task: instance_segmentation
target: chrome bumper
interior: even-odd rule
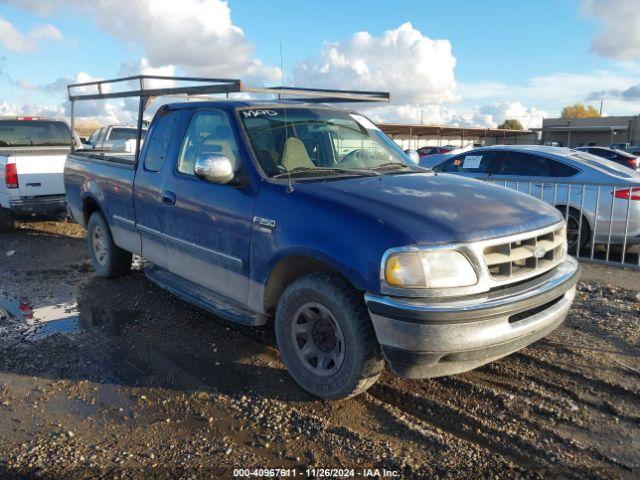
[[[512,353],[545,336],[563,322],[574,299],[580,268],[576,260],[568,256],[566,261],[550,272],[524,283],[473,297],[436,300],[396,298],[366,293],[365,298],[379,343],[391,368],[395,373],[412,378],[427,378],[464,372]]]

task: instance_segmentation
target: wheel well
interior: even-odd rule
[[[265,313],[273,314],[282,293],[289,284],[302,277],[313,273],[322,272],[330,272],[340,276],[350,283],[347,278],[330,265],[324,262],[310,257],[302,256],[291,256],[283,259],[274,267],[269,276],[265,287],[264,298]]]
[[[97,202],[93,198],[89,197],[84,200],[83,205],[83,217],[85,226],[86,226],[91,215],[96,211],[101,211],[101,209]]]

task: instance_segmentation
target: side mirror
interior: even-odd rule
[[[194,169],[194,172],[197,177],[212,183],[223,184],[229,183],[234,177],[234,172],[232,163],[226,156],[216,153],[206,153],[197,157]]]
[[[80,138],[80,142],[83,144],[87,144],[89,143],[87,137],[78,137]]]
[[[419,165],[420,160],[420,156],[416,150],[408,149],[404,151],[407,155],[409,158],[410,163],[414,165]]]

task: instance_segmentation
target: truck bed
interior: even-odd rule
[[[136,221],[133,203],[133,185],[135,170],[134,155],[121,152],[110,152],[76,151],[68,156],[65,167],[65,186],[68,209],[75,220],[81,225],[86,227],[91,207],[90,197],[100,199],[102,209],[107,221],[111,227],[114,240],[116,244],[135,253],[140,252],[140,243],[139,236],[135,229]]]

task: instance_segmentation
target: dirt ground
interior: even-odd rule
[[[640,272],[615,270],[615,275],[589,265],[575,305],[565,324],[545,339],[513,355],[466,374],[430,380],[406,380],[387,374],[369,392],[349,401],[327,402],[312,398],[294,384],[280,361],[271,329],[238,327],[201,311],[161,290],[145,278],[139,262],[131,275],[111,282],[94,277],[89,264],[81,228],[72,224],[43,222],[21,225],[18,231],[0,236],[0,478],[234,478],[234,468],[284,468],[263,475],[313,478],[363,477],[391,472],[398,478],[640,478],[640,299]],[[348,469],[342,472],[306,471],[315,468]]]

